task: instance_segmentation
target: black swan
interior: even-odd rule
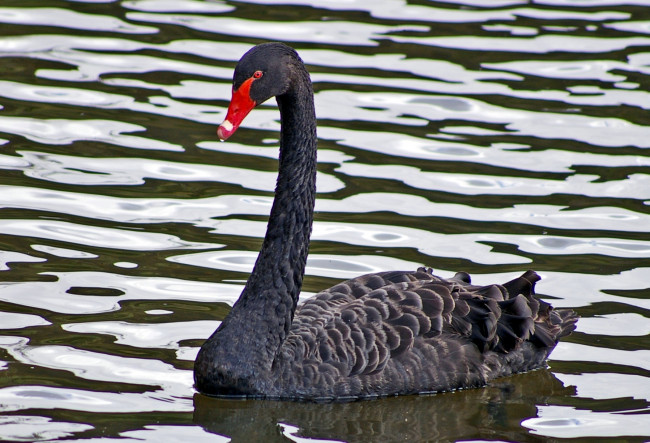
[[[206,395],[321,401],[340,401],[402,394],[427,393],[484,385],[493,378],[542,367],[559,339],[574,330],[577,316],[572,310],[554,310],[547,302],[534,298],[534,284],[540,277],[532,270],[507,283],[484,286],[473,286],[467,273],[459,273],[449,280],[435,276],[429,268],[406,271],[391,271],[357,277],[320,292],[298,306],[312,226],[315,194],[317,135],[312,86],[309,74],[296,51],[282,43],[265,43],[252,48],[241,58],[234,71],[232,99],[225,120],[216,131],[221,141],[230,137],[253,108],[271,97],[276,96],[281,116],[279,175],[265,238],[253,270],[238,301],[214,333],[201,347],[194,366],[195,387]]]

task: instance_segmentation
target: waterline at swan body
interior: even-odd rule
[[[216,132],[223,141],[232,136],[248,113],[270,97],[276,97],[281,115],[280,158],[276,193],[265,238],[254,268],[239,299],[216,331],[201,347],[194,368],[195,385],[200,392],[210,395],[312,400],[339,400],[440,391],[484,385],[493,378],[542,367],[559,339],[575,329],[576,315],[572,310],[554,310],[547,302],[534,298],[534,287],[539,278],[535,272],[529,271],[509,282],[485,286],[471,285],[468,274],[460,273],[450,279],[437,278],[429,268],[406,271],[391,271],[357,277],[320,292],[302,304],[297,305],[307,258],[314,211],[317,142],[313,92],[309,74],[297,53],[282,43],[266,43],[253,48],[244,55],[235,69],[232,98],[225,121]]]

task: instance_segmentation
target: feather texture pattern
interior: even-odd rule
[[[457,388],[480,386],[494,378],[541,367],[558,340],[574,330],[576,318],[567,311],[555,311],[547,302],[534,298],[534,286],[539,277],[532,270],[503,285],[474,286],[466,273],[459,273],[449,280],[435,276],[428,267],[412,272],[395,271],[361,276],[339,284],[317,294],[298,307],[291,329],[273,364],[277,397],[285,397],[288,385],[293,391],[290,397],[324,399],[354,398],[441,391]]]

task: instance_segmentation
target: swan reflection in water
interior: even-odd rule
[[[380,401],[361,401],[342,403],[280,402],[271,400],[232,399],[209,397],[197,393],[194,398],[194,422],[209,432],[229,437],[234,442],[267,441],[290,441],[281,432],[294,434],[305,438],[352,442],[400,441],[456,441],[464,439],[484,439],[510,441],[548,441],[546,437],[533,435],[519,423],[537,415],[536,405],[557,404],[576,392],[573,386],[566,387],[548,370],[542,369],[496,380],[484,388],[463,390],[430,395],[404,396],[386,398]]]

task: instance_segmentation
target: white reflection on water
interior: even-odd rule
[[[68,88],[36,85],[0,80],[0,95],[15,100],[19,100],[34,101],[48,103],[65,103],[76,106],[90,106],[99,108],[128,107],[130,103],[134,102],[133,98],[125,95],[111,94],[99,91],[83,90],[76,88]],[[138,128],[141,130],[145,128]]]
[[[39,69],[36,73],[38,77],[55,80],[76,81],[88,81],[99,80],[100,76],[112,73],[144,73],[158,71],[172,71],[182,73],[203,75],[218,78],[231,78],[231,70],[219,67],[204,65],[196,63],[169,60],[157,57],[127,54],[117,55],[98,54],[94,53],[63,48],[41,53],[30,54],[41,59],[64,62],[78,69]],[[124,50],[119,47],[115,50]]]
[[[540,32],[537,28],[526,26],[520,26],[504,24],[486,24],[482,25],[482,29],[486,31],[495,32],[506,32],[514,36],[529,36],[536,35]]]
[[[225,166],[205,164],[193,164],[143,158],[92,158],[23,151],[19,153],[28,161],[28,166],[13,167],[12,169],[24,169],[25,174],[32,177],[55,182],[83,185],[136,185],[144,183],[146,178],[165,180],[177,182],[208,181],[236,184],[249,189],[272,191],[275,187],[277,172],[261,171]],[[317,173],[317,184],[322,192],[332,192],[344,187],[343,181],[329,174]]]
[[[492,9],[460,8],[456,9],[416,4],[409,4],[402,0],[386,0],[374,2],[369,2],[362,0],[349,0],[345,1],[329,0],[283,0],[277,4],[310,5],[315,7],[346,11],[367,11],[371,16],[395,21],[410,20],[449,23],[464,23],[494,21],[500,20],[512,21],[519,17],[537,18],[544,20],[560,19],[593,21],[616,20],[623,20],[629,17],[629,13],[613,11],[604,11],[586,12],[563,10],[554,10],[531,8],[500,9],[504,7],[530,3],[519,0],[490,0],[489,5]],[[469,0],[446,0],[445,3],[457,3],[468,6],[476,6],[483,8],[488,5],[485,1]],[[242,0],[243,2],[268,4],[268,0]],[[536,0],[537,5],[545,2]]]
[[[512,236],[514,241],[518,243],[520,249],[528,252],[540,254],[570,255],[589,254],[599,254],[616,257],[644,258],[650,255],[650,241],[632,240],[627,240],[612,238],[600,238],[586,237],[576,238],[553,236]]]
[[[13,312],[0,312],[0,329],[19,329],[37,326],[43,326],[50,325],[50,322],[37,315],[29,314],[24,314]]]
[[[524,204],[501,208],[483,208],[451,203],[436,203],[420,196],[394,193],[359,193],[339,200],[323,198],[316,199],[316,213],[354,213],[391,212],[407,216],[426,217],[448,217],[485,222],[506,222],[560,229],[600,230],[607,231],[616,225],[616,232],[646,232],[650,222],[650,215],[612,206],[575,209],[552,205],[530,205]],[[126,223],[146,223],[179,222],[194,223],[198,226],[210,225],[210,219],[235,215],[268,215],[273,198],[261,196],[255,198],[245,195],[225,195],[194,199],[144,198],[130,198],[12,186],[0,186],[0,191],[3,195],[2,207],[27,209],[81,216]],[[56,254],[53,248],[44,252]]]
[[[157,28],[146,26],[140,26],[132,24],[111,16],[95,14],[88,14],[60,8],[10,8],[4,7],[0,9],[0,22],[7,23],[29,25],[33,26],[41,25],[61,27],[69,29],[80,29],[88,31],[106,31],[131,34],[141,34],[154,33],[158,32]]]
[[[140,102],[129,96],[105,93],[97,91],[83,91],[73,88],[42,86],[12,82],[0,82],[0,96],[16,99],[47,103],[58,103],[97,108],[120,109],[126,109],[136,112],[164,115],[172,117],[184,118],[211,124],[214,120],[213,112],[215,108],[209,105],[201,104],[191,104],[173,100],[163,96],[151,96],[148,102]],[[113,78],[105,82],[114,86],[135,87],[166,90],[173,96],[185,93],[192,89],[187,86],[167,86]],[[145,138],[141,143],[141,147],[137,143],[123,144],[127,147],[145,149],[176,150],[183,150],[179,146]],[[223,87],[214,84],[209,88],[216,96],[221,97],[225,95]],[[49,76],[58,77],[67,76],[72,71],[52,71]],[[132,125],[120,130],[124,132],[143,131],[142,127]],[[94,121],[83,121],[84,125],[97,126],[99,122]],[[61,121],[61,124],[71,125],[79,120],[75,120],[67,123]],[[203,99],[209,98],[204,90]],[[47,119],[42,125],[52,121]],[[109,122],[101,122],[104,126]],[[133,137],[136,141],[140,139]],[[122,145],[116,141],[115,144]],[[85,76],[89,75],[86,71]]]
[[[41,346],[29,346],[26,338],[0,336],[0,348],[5,349],[15,360],[24,364],[72,372],[78,377],[102,382],[134,384],[162,388],[155,391],[146,391],[139,393],[117,392],[87,391],[83,390],[41,386],[13,386],[0,389],[0,410],[12,411],[37,407],[41,409],[56,409],[60,408],[85,411],[106,412],[187,411],[193,410],[192,396],[194,392],[192,371],[175,369],[172,365],[153,359],[123,357],[69,347],[49,345]]]
[[[98,258],[98,255],[82,251],[64,248],[42,245],[34,244],[30,247],[36,251],[41,252],[58,257],[80,259]]]
[[[57,421],[49,417],[45,417],[34,415],[6,415],[0,417],[0,438],[5,441],[35,441],[63,439],[73,436],[76,433],[82,432],[94,428],[92,425],[86,424]]]
[[[156,12],[176,12],[199,13],[222,13],[232,11],[235,7],[214,2],[208,2],[193,0],[125,0],[120,5],[125,8],[141,11]]]
[[[567,386],[572,385],[577,387],[577,396],[582,398],[601,399],[629,398],[650,401],[650,384],[647,377],[637,375],[601,372],[603,373],[568,374],[558,373],[554,374]],[[608,389],[603,389],[604,385]]]
[[[74,314],[91,314],[120,310],[120,303],[131,300],[152,300],[162,302],[167,300],[186,301],[199,301],[209,303],[226,302],[233,303],[239,295],[243,287],[242,285],[198,282],[162,277],[138,277],[100,272],[87,272],[80,271],[64,273],[43,273],[57,278],[55,282],[10,282],[0,283],[0,300],[19,305],[61,313]],[[120,295],[83,295],[69,293],[70,288],[110,288]]]
[[[189,441],[194,443],[209,442],[220,442],[224,443],[233,441],[231,438],[211,433],[200,426],[196,426],[152,425],[148,425],[143,429],[121,432],[119,442],[124,441],[124,439],[132,439],[135,441],[147,441],[156,442],[163,441],[167,443],[185,443]],[[310,438],[305,440],[316,442],[319,441]]]
[[[391,193],[366,193],[353,195],[341,200],[317,199],[316,206],[318,212],[348,213],[346,212],[392,212],[407,216],[451,217],[461,219],[485,222],[500,222],[517,223],[563,229],[598,230],[611,230],[614,223],[617,231],[646,232],[650,222],[650,215],[615,207],[596,207],[572,210],[562,206],[546,205],[528,205],[524,204],[501,208],[483,208],[457,204],[436,203],[420,196]]]
[[[108,392],[96,390],[88,390],[32,385],[25,385],[0,388],[0,411],[12,411],[34,409],[61,409],[105,413],[122,413],[135,412],[166,411],[191,412],[193,408],[191,397],[192,393],[189,389],[184,393],[185,399],[178,396],[178,392],[172,395],[168,394],[163,391],[148,391],[140,393],[118,392]],[[4,436],[4,426],[0,431],[0,436]]]
[[[650,435],[650,422],[645,414],[625,413],[629,411],[615,412],[599,412],[581,409],[569,406],[537,406],[538,417],[525,420],[520,424],[532,430],[533,434],[542,435],[547,437],[564,438],[592,437],[601,438],[606,437],[645,436]]]
[[[311,238],[315,241],[326,241],[379,248],[413,248],[432,257],[452,257],[463,258],[480,263],[529,263],[530,259],[520,256],[492,251],[492,247],[481,243],[487,241],[510,243],[516,242],[517,238],[509,235],[501,234],[451,234],[445,235],[414,228],[384,225],[325,222],[316,221],[314,225]],[[209,225],[214,227],[214,233],[222,235],[252,236],[263,238],[266,228],[266,222],[230,219],[215,221]]]
[[[25,187],[10,187],[0,186],[0,192],[5,193],[1,206],[63,213],[71,215],[90,217],[101,220],[117,221],[127,223],[193,222],[199,222],[215,217],[221,217],[235,214],[264,215],[270,212],[272,198],[262,197],[254,199],[244,195],[225,195],[196,199],[136,198],[123,198],[93,194],[76,193]]]
[[[362,255],[348,256],[332,254],[318,254],[314,253],[309,255],[305,274],[344,279],[353,278],[366,273],[374,273],[392,269],[416,269],[420,264],[394,258],[377,255]],[[220,251],[179,255],[166,258],[171,262],[230,271],[250,273],[257,257],[257,252],[228,250],[229,251]],[[308,293],[303,292],[300,297],[306,297]]]
[[[33,237],[64,242],[79,245],[104,248],[116,248],[129,251],[148,251],[178,249],[195,249],[218,248],[224,245],[213,243],[186,242],[174,236],[152,232],[143,232],[84,225],[54,220],[25,220],[11,219],[9,220],[0,220],[0,233],[7,235]]]
[[[264,158],[270,158],[277,159],[279,156],[279,140],[275,138],[263,139],[263,143],[271,146],[245,145],[229,141],[226,143],[206,141],[197,143],[197,147],[209,150],[227,153],[243,155],[249,155]],[[318,148],[318,163],[334,163],[339,164],[356,158],[341,151],[322,148]],[[320,184],[316,192],[322,192]]]
[[[24,117],[14,117],[4,116],[0,121],[0,131],[20,135],[30,140],[40,143],[58,145],[67,145],[80,140],[110,143],[115,145],[138,149],[151,149],[171,151],[183,151],[182,147],[174,144],[149,138],[123,134],[131,132],[144,131],[144,127],[124,122],[103,120],[76,120],[54,119],[39,119]]]
[[[90,52],[78,51],[75,55],[75,60],[83,59],[83,56],[94,57],[92,61],[97,61],[96,57],[105,51],[123,52],[125,56],[129,56],[131,60],[154,61],[154,57],[142,57],[135,59],[131,53],[143,49],[157,49],[165,52],[194,54],[199,56],[223,60],[236,61],[250,48],[250,44],[234,42],[219,42],[204,40],[186,40],[178,39],[162,44],[155,44],[126,39],[109,37],[96,37],[85,35],[31,34],[22,36],[0,36],[0,55],[9,56],[23,54],[33,57],[49,60],[56,56],[69,54],[71,49],[86,50]],[[181,72],[185,72],[190,67],[201,73],[213,77],[228,79],[232,78],[232,70],[220,67],[178,62],[171,66],[169,61],[160,60],[153,64],[166,63],[168,67],[181,68]],[[100,63],[98,67],[88,63],[79,63],[84,68],[80,71],[98,73],[110,66],[105,63]],[[107,60],[116,60],[107,56]],[[136,65],[131,61],[130,66]],[[141,65],[144,69],[146,63]]]
[[[344,443],[343,440],[336,440],[317,438],[309,437],[307,438],[301,437],[302,432],[300,428],[286,423],[278,423],[281,432],[284,437],[293,442],[300,443]]]
[[[646,34],[650,34],[650,23],[645,20],[641,21],[629,21],[614,23],[609,23],[604,25],[605,27],[621,31],[636,33]],[[647,5],[647,1],[642,4]]]
[[[314,81],[376,85],[381,87],[408,88],[430,92],[464,94],[498,94],[530,99],[555,100],[584,105],[611,105],[628,104],[633,106],[648,107],[648,93],[640,90],[634,91],[596,88],[589,94],[550,90],[536,91],[512,89],[497,80],[518,79],[512,73],[499,71],[472,71],[455,64],[438,60],[405,58],[402,54],[382,54],[374,56],[357,55],[331,50],[304,50],[303,57],[310,63],[341,68],[370,67],[380,70],[395,70],[412,73],[419,77],[430,77],[442,80],[403,78],[386,78],[313,73]],[[30,40],[25,37],[0,39],[0,50],[4,49],[7,55],[16,55],[24,52],[33,57],[62,61],[78,67],[78,71],[46,69],[37,71],[40,77],[72,81],[81,79],[88,81],[112,73],[139,73],[159,70],[202,75],[228,80],[231,74],[229,69],[125,53],[118,57],[76,50],[50,48],[82,48],[98,50],[129,51],[146,48],[172,52],[188,52],[202,56],[214,54],[229,60],[237,59],[248,47],[238,44],[225,45],[226,56],[223,44],[212,49],[209,42],[186,40],[160,45],[137,43],[117,39],[77,38],[54,36],[29,36]],[[586,118],[579,116],[557,116],[547,113],[528,113],[535,121],[534,125],[521,125],[516,122],[525,117],[521,110],[515,121],[498,120],[525,135],[536,128],[540,120],[549,122],[530,134],[540,138],[551,134],[566,138],[574,137],[573,131],[579,131],[580,138],[593,144],[608,146],[619,146],[635,139],[634,133],[626,141],[614,130],[626,124],[626,131],[638,132],[642,129],[622,120]],[[130,97],[96,92],[92,92],[99,107],[106,101],[140,112],[173,116],[209,123],[219,123],[209,111],[213,108],[208,105],[189,104],[162,97],[150,97],[149,103],[136,102]],[[391,108],[380,112],[360,109],[361,105],[348,106],[347,101],[352,103],[365,95],[348,92],[345,100],[333,98],[338,106],[327,106],[329,96],[344,93],[336,91],[320,91],[317,101],[319,116],[340,119],[347,115],[370,120],[391,121],[392,114],[403,115],[403,111],[392,103]],[[570,66],[583,66],[579,71],[591,71],[590,66],[597,65],[607,79],[623,79],[619,74],[607,73],[606,70],[624,70],[642,73],[648,73],[643,60],[637,57],[626,64],[594,60],[577,62]],[[175,97],[187,97],[188,85],[159,85],[132,79],[109,78],[105,80],[106,84],[162,90]],[[30,100],[57,101],[55,91],[65,89],[47,86],[23,85],[16,88],[6,88],[0,95],[12,96],[24,89],[52,92],[40,97],[28,92]],[[230,86],[226,83],[205,83],[188,96],[227,98]],[[269,121],[278,120],[276,112],[263,119],[259,112],[246,121],[246,126],[277,129],[277,124],[270,125]],[[486,68],[511,70],[531,74],[530,70],[516,62],[485,64]],[[484,120],[494,113],[494,107],[474,100],[480,112],[476,119]],[[535,62],[539,72],[553,72],[558,67],[553,62]],[[427,120],[439,120],[447,115],[435,112],[420,114]],[[400,117],[394,121],[404,124],[425,124],[416,119]],[[582,76],[572,68],[571,73],[575,78],[590,78],[589,72]],[[605,127],[604,131],[594,132],[599,127]],[[63,95],[76,95],[71,90]],[[502,117],[506,116],[505,110],[500,110]],[[580,92],[572,86],[571,91]],[[333,116],[327,114],[335,109]]]
[[[275,41],[284,41],[338,44],[366,46],[377,46],[375,39],[385,34],[403,31],[427,31],[431,28],[424,26],[385,26],[374,24],[333,20],[329,21],[294,21],[290,22],[250,20],[239,18],[191,15],[186,14],[180,15],[167,14],[127,13],[129,20],[153,23],[159,23],[179,25],[206,32],[218,32],[222,34]]]
[[[616,303],[622,306],[632,306],[647,310],[650,310],[650,298],[638,296],[634,297],[615,295],[617,291],[640,291],[648,289],[648,275],[650,275],[650,267],[637,267],[617,273],[607,274],[607,269],[600,269],[604,270],[605,274],[585,274],[574,272],[560,272],[544,271],[540,272],[542,279],[537,285],[538,292],[545,294],[551,294],[558,298],[553,300],[553,305],[557,307],[576,307],[589,306],[599,303]]]
[[[374,165],[345,162],[336,171],[353,176],[398,180],[414,188],[447,192],[470,195],[517,195],[536,196],[556,194],[569,194],[593,197],[631,198],[642,199],[650,198],[650,174],[637,173],[620,180],[598,181],[599,177],[595,175],[575,174],[562,179],[555,180],[538,178],[516,177],[434,172],[425,172],[416,167],[399,165]]]
[[[636,88],[637,84],[630,82],[621,82],[613,84],[614,88],[604,89],[590,85],[588,90],[579,91],[579,86],[567,87],[563,85],[561,89],[541,91],[537,90],[515,89],[498,82],[478,81],[460,82],[464,76],[457,78],[455,82],[442,82],[429,79],[420,79],[411,77],[397,78],[384,78],[368,76],[359,76],[343,74],[323,74],[313,73],[312,78],[318,82],[324,82],[348,84],[361,84],[383,89],[389,88],[421,91],[431,94],[447,93],[454,94],[495,94],[530,100],[557,101],[568,104],[612,106],[627,105],[639,107],[644,109],[648,109],[648,92],[641,90],[622,90]],[[491,77],[496,78],[507,78],[508,73],[495,73]],[[401,64],[397,64],[392,70],[397,70]],[[540,112],[534,112],[528,111],[532,114],[545,114]],[[628,65],[628,70],[632,69],[632,65]],[[317,101],[317,109],[321,108]],[[579,110],[574,108],[573,113]],[[435,117],[431,120],[440,120]]]
[[[647,371],[650,370],[650,350],[624,350],[585,345],[575,343],[559,342],[552,355],[552,360],[563,361],[587,361],[635,367],[643,369]]]
[[[591,335],[600,335],[629,337],[634,336],[641,337],[650,336],[650,319],[635,313],[618,313],[614,314],[609,314],[599,315],[595,317],[581,317],[576,330]]]
[[[496,69],[515,72],[523,74],[563,79],[590,79],[599,80],[605,82],[618,82],[626,79],[624,75],[611,73],[612,70],[623,71],[627,71],[631,69],[630,65],[626,63],[608,60],[576,61],[545,61],[523,60],[521,61],[513,61],[483,64],[484,67],[491,69]]]
[[[388,38],[393,41],[399,43],[407,43],[477,51],[491,51],[514,52],[544,54],[552,52],[595,53],[606,53],[621,50],[635,46],[649,46],[650,38],[642,37],[632,37],[608,38],[595,35],[587,37],[566,34],[558,35],[547,34],[529,38],[510,37],[506,39],[497,37],[459,36],[425,37],[414,37],[392,36]]]
[[[627,72],[631,75],[637,73],[647,75],[649,70],[643,53],[630,55],[627,63],[608,60],[587,60],[571,62],[543,61],[517,61],[494,63],[483,63],[480,70],[472,70],[463,66],[436,59],[408,58],[401,54],[381,54],[371,55],[355,54],[331,50],[306,50],[301,52],[307,62],[314,65],[337,67],[337,73],[313,73],[312,77],[317,82],[372,85],[384,90],[388,87],[435,93],[462,95],[479,94],[496,94],[535,100],[555,100],[566,103],[588,105],[607,105],[616,106],[624,104],[648,109],[648,92],[644,90],[623,91],[615,88],[636,89],[638,85],[623,82],[627,77],[621,73]],[[535,75],[565,80],[557,85],[557,89],[546,88],[542,90],[522,86],[512,87],[502,81],[523,81],[531,75]],[[589,94],[566,87],[566,81],[598,79],[613,84],[614,88],[604,89],[594,86]],[[413,75],[393,78],[375,77],[368,75],[353,75],[353,67],[374,69],[380,72],[384,71],[408,73]],[[316,105],[321,109],[326,107],[317,104],[324,92],[320,91]],[[336,107],[344,106],[343,102]]]
[[[429,84],[429,88],[446,87],[437,81],[453,83],[447,87],[459,86],[462,84],[480,87],[479,81],[485,82],[489,80],[522,80],[521,76],[507,72],[484,70],[471,70],[459,64],[433,58],[413,58],[397,53],[386,54],[382,53],[368,55],[329,49],[308,49],[301,52],[301,57],[309,64],[319,66],[336,67],[344,72],[356,68],[367,68],[382,71],[386,71],[410,73],[417,77],[424,77],[428,80],[438,80]],[[317,74],[316,79],[327,80],[327,74]],[[364,82],[364,78],[359,76],[358,82]]]
[[[44,258],[34,257],[30,255],[22,253],[10,251],[0,251],[0,271],[6,271],[10,269],[9,263],[18,263],[23,262],[27,263],[32,262],[36,263],[46,261]]]
[[[571,407],[547,406],[524,424],[543,436],[576,437],[649,433],[630,408],[622,413],[601,412],[650,401],[644,377],[628,373],[648,370],[650,357],[642,339],[650,333],[646,312],[650,302],[641,292],[648,286],[650,242],[641,237],[650,224],[641,199],[650,200],[648,143],[650,132],[640,111],[650,109],[650,99],[642,80],[650,74],[649,31],[641,12],[648,1],[591,0],[539,0],[533,4],[522,0],[449,0],[445,2],[290,0],[273,2],[273,17],[246,16],[270,2],[244,0],[230,4],[198,1],[128,0],[120,2],[71,2],[68,8],[0,8],[0,22],[17,35],[0,36],[0,55],[9,67],[0,83],[1,168],[9,172],[0,188],[1,206],[9,216],[0,222],[4,251],[0,251],[2,278],[0,299],[10,312],[0,313],[2,332],[0,346],[11,355],[0,367],[6,375],[37,365],[44,374],[55,373],[59,387],[39,387],[32,377],[0,389],[0,410],[48,409],[57,419],[33,416],[0,417],[0,438],[28,436],[29,426],[41,438],[65,437],[92,427],[60,419],[77,410],[90,422],[93,413],[175,411],[191,414],[191,373],[175,369],[173,363],[188,368],[198,349],[182,342],[208,337],[219,321],[173,321],[200,303],[235,302],[257,253],[241,244],[255,244],[263,235],[276,176],[267,160],[277,156],[278,110],[268,103],[251,115],[242,129],[252,128],[248,142],[217,144],[213,125],[221,121],[231,90],[232,67],[256,37],[295,41],[314,78],[321,143],[319,184],[313,250],[350,245],[368,248],[367,255],[312,254],[306,273],[341,279],[367,272],[414,268],[420,264],[400,259],[400,255],[443,267],[470,265],[475,284],[510,280],[519,272],[488,274],[489,265],[532,263],[543,270],[575,260],[592,273],[543,272],[537,291],[555,297],[554,306],[591,307],[578,325],[578,333],[561,344],[551,358],[571,373],[555,373],[564,383],[578,387]],[[208,439],[202,428],[154,424],[140,417],[132,431],[120,432],[119,438],[164,440]],[[188,119],[193,127],[205,126],[207,141],[192,137],[206,155],[204,164],[191,164],[197,152],[172,131]],[[182,276],[188,270],[226,283],[208,283],[150,276],[152,272]],[[180,238],[158,234],[158,223],[179,223]],[[203,182],[214,183],[214,197],[203,192],[174,194]],[[205,228],[212,229],[229,247],[216,251]],[[282,435],[298,441],[297,427],[280,421]],[[101,143],[110,143],[114,158],[95,158]],[[223,194],[222,189],[235,185],[254,192]],[[258,158],[268,166],[259,171],[236,165],[254,165]],[[166,251],[157,258],[138,261],[150,251]],[[62,272],[78,266],[104,272]],[[565,404],[564,393],[547,401]],[[618,339],[626,344],[625,350],[613,350]],[[569,231],[544,234],[544,228]],[[131,159],[135,148],[145,157]],[[252,138],[267,138],[256,147]],[[91,384],[101,390],[77,389]],[[136,252],[117,257],[119,250]]]
[[[71,332],[89,334],[101,334],[114,336],[116,339],[115,343],[134,347],[147,348],[180,349],[179,342],[191,339],[202,339],[211,335],[220,323],[219,321],[207,321],[200,321],[159,323],[132,323],[120,321],[109,321],[74,323],[61,325],[62,329]]]
[[[349,116],[356,112],[358,118],[370,121],[383,121],[396,124],[422,126],[431,121],[441,121],[452,119],[502,125],[514,135],[532,137],[543,139],[562,139],[578,141],[597,146],[614,147],[634,146],[644,148],[650,147],[650,127],[617,118],[605,118],[579,114],[543,112],[506,108],[470,98],[457,98],[451,99],[439,96],[388,93],[363,93],[344,91],[327,91],[317,94],[317,103],[322,102],[331,106],[317,105],[320,117],[336,120],[355,120]],[[330,133],[324,133],[327,138],[338,138]],[[647,101],[647,93],[638,98]],[[338,103],[335,108],[331,103]]]
[[[193,394],[193,376],[192,371],[175,369],[172,365],[154,359],[122,357],[64,346],[47,345],[41,346],[30,346],[26,344],[26,339],[18,341],[16,337],[12,337],[9,343],[0,336],[0,347],[4,348],[12,357],[24,364],[74,372],[76,376],[89,380],[163,387],[166,392],[191,398]]]

